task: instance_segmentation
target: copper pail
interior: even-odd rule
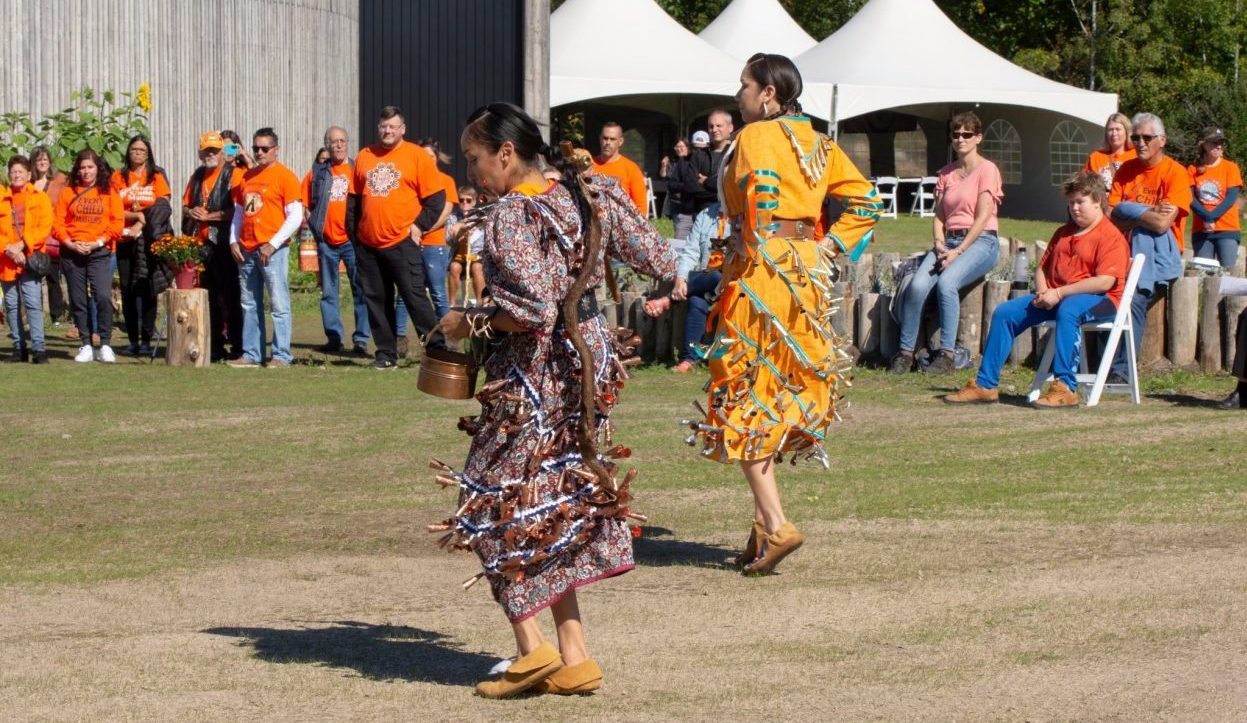
[[[420,364],[418,379],[418,388],[423,392],[446,399],[471,399],[475,393],[478,369],[469,354],[443,349],[426,349]]]

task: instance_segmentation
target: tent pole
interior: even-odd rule
[[[838,116],[838,84],[834,84],[831,101],[831,129],[833,141],[838,142],[839,123]]]

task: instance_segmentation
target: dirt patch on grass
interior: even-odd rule
[[[723,565],[740,541],[732,529],[690,538],[677,531],[652,529],[636,546],[640,565],[634,573],[590,588],[582,599],[592,650],[608,675],[602,693],[586,700],[532,699],[499,704],[474,699],[468,686],[513,647],[508,630],[483,585],[461,593],[457,583],[477,569],[469,555],[299,557],[287,561],[241,560],[191,573],[92,585],[0,590],[0,643],[7,655],[0,677],[0,711],[9,719],[151,718],[156,719],[393,719],[413,715],[440,720],[501,718],[670,720],[805,719],[919,720],[1226,719],[1247,707],[1241,674],[1247,659],[1247,534],[1239,529],[1167,525],[1089,527],[987,522],[848,521],[806,525],[810,543],[774,577],[745,580]]]

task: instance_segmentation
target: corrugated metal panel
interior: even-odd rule
[[[397,105],[404,111],[409,141],[432,135],[453,158],[449,172],[462,184],[467,174],[459,151],[459,136],[465,119],[476,107],[500,100],[523,106],[524,1],[516,0],[360,0],[360,63],[359,124],[361,145],[375,141],[376,116],[384,105]]]
[[[308,169],[328,125],[358,128],[359,0],[0,0],[0,102],[0,111],[27,110],[40,114],[66,107],[69,93],[83,86],[133,92],[143,80],[151,84],[154,107],[150,117],[156,161],[166,168],[176,192],[180,190],[197,164],[197,138],[203,130],[234,128],[249,146],[251,132],[260,127],[273,126],[281,138],[281,161],[301,175]]]

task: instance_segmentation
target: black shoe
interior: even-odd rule
[[[374,369],[383,371],[396,369],[397,365],[394,360],[384,357],[378,357],[373,364]]]
[[[27,350],[23,349],[21,350],[16,350],[8,357],[7,361],[11,363],[28,362],[28,354]]]
[[[948,374],[956,370],[954,356],[946,351],[941,350],[935,356],[925,369],[925,373],[939,375]]]
[[[343,349],[343,344],[339,341],[330,341],[316,348],[317,352],[328,353],[340,353]]]
[[[368,348],[366,344],[355,344],[352,349],[352,355],[361,357],[365,357],[369,356]]]
[[[35,364],[48,364],[48,355],[46,351],[38,351],[33,354],[32,362]]]
[[[1236,409],[1240,408],[1241,401],[1239,392],[1236,390],[1218,403],[1218,406],[1223,409]]]
[[[129,343],[118,352],[123,356],[134,357],[140,355],[140,349],[138,345],[133,343]]]
[[[912,352],[900,351],[891,360],[889,366],[889,372],[893,374],[905,374],[912,370],[914,363],[914,356]]]

